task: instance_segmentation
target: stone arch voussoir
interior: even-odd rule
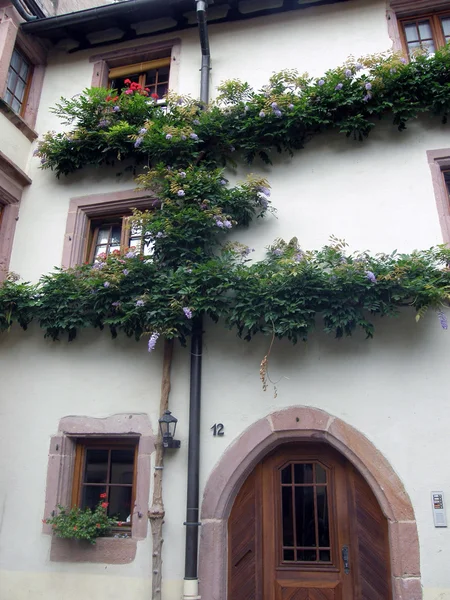
[[[393,594],[393,600],[422,600],[420,573],[419,541],[413,507],[404,486],[390,464],[369,439],[349,424],[317,408],[296,405],[271,414],[253,424],[229,446],[210,475],[204,492],[201,513],[202,523],[200,549],[200,593],[203,598],[209,600],[226,600],[227,564],[227,521],[235,498],[242,484],[252,470],[268,452],[283,442],[307,440],[325,441],[335,448],[353,464],[367,481],[388,521]]]

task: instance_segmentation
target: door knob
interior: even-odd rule
[[[348,575],[350,571],[349,558],[349,549],[347,545],[342,546],[342,553],[341,551],[344,568],[344,572],[347,576]]]

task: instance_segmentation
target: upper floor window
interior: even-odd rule
[[[151,245],[145,243],[142,230],[138,225],[131,224],[130,217],[124,216],[110,216],[97,219],[92,219],[90,223],[90,236],[86,256],[86,262],[94,262],[115,252],[119,252],[123,253],[128,248],[134,249],[137,254],[150,255],[152,251]]]
[[[401,21],[403,35],[405,47],[409,55],[413,54],[415,50],[419,49],[426,50],[432,54],[435,50],[443,46],[450,41],[450,12],[416,17],[409,17]]]
[[[149,94],[157,94],[160,99],[167,94],[169,87],[169,79],[171,58],[167,57],[114,68],[109,69],[109,81],[110,87],[119,91],[126,87],[125,80],[129,80],[132,83],[136,83],[141,85],[143,89],[147,89]]]
[[[4,98],[13,111],[20,115],[24,115],[32,77],[32,65],[23,54],[16,47],[13,52],[9,68],[5,95]]]

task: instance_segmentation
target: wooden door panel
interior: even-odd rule
[[[391,592],[388,529],[387,522],[373,493],[365,480],[353,467],[349,467],[349,476],[353,493],[352,504],[354,518],[352,520],[353,527],[352,536],[354,540],[353,556],[350,554],[350,568],[356,568],[358,587],[361,600],[390,600],[392,596]]]
[[[228,523],[229,565],[228,597],[233,600],[260,600],[261,576],[261,518],[260,477],[261,469],[257,467],[243,485],[235,501]]]
[[[342,586],[338,583],[301,582],[295,581],[289,582],[285,581],[281,582],[277,582],[276,600],[342,600]]]

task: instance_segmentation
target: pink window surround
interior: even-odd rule
[[[0,205],[2,208],[2,217],[0,223],[0,282],[4,279],[9,267],[10,258],[15,229],[18,218],[20,202],[23,190],[25,187],[31,184],[31,179],[9,159],[0,151]]]
[[[133,511],[131,538],[98,538],[96,545],[52,537],[50,560],[57,562],[92,562],[114,564],[125,564],[134,561],[138,541],[147,537],[147,519],[150,483],[151,454],[153,453],[155,440],[147,414],[120,414],[104,418],[97,418],[82,416],[67,416],[60,420],[57,434],[51,438],[48,465],[45,502],[44,519],[49,517],[58,505],[69,506],[71,502],[73,471],[75,460],[76,439],[96,438],[138,439],[138,450],[135,505]],[[43,523],[43,534],[52,535],[51,526]]]
[[[0,9],[0,110],[30,141],[34,141],[38,136],[34,129],[44,79],[46,60],[46,49],[42,43],[20,31],[19,26],[22,20],[16,11],[11,5]],[[16,46],[21,50],[33,66],[33,73],[25,111],[23,116],[16,114],[6,103],[3,99],[6,89],[9,67],[13,51]]]
[[[444,181],[443,170],[450,170],[450,148],[427,151],[428,162],[430,167],[432,180],[434,189],[438,214],[443,236],[443,240],[446,244],[450,244],[450,204],[448,191]]]
[[[447,9],[449,5],[448,0],[390,0],[390,7],[398,17],[405,17],[413,15],[419,15],[422,13],[438,12]]]
[[[116,67],[125,66],[129,64],[134,64],[160,58],[163,53],[166,57],[170,51],[171,61],[169,79],[169,89],[176,92],[178,88],[181,44],[180,39],[172,39],[153,43],[148,43],[95,55],[90,58],[90,62],[94,62],[94,68],[91,87],[107,87],[109,68]]]
[[[90,195],[72,198],[70,202],[64,241],[62,263],[63,268],[73,267],[84,262],[89,233],[89,220],[95,217],[130,213],[132,208],[143,209],[156,205],[160,202],[147,191],[126,190],[124,191]]]

